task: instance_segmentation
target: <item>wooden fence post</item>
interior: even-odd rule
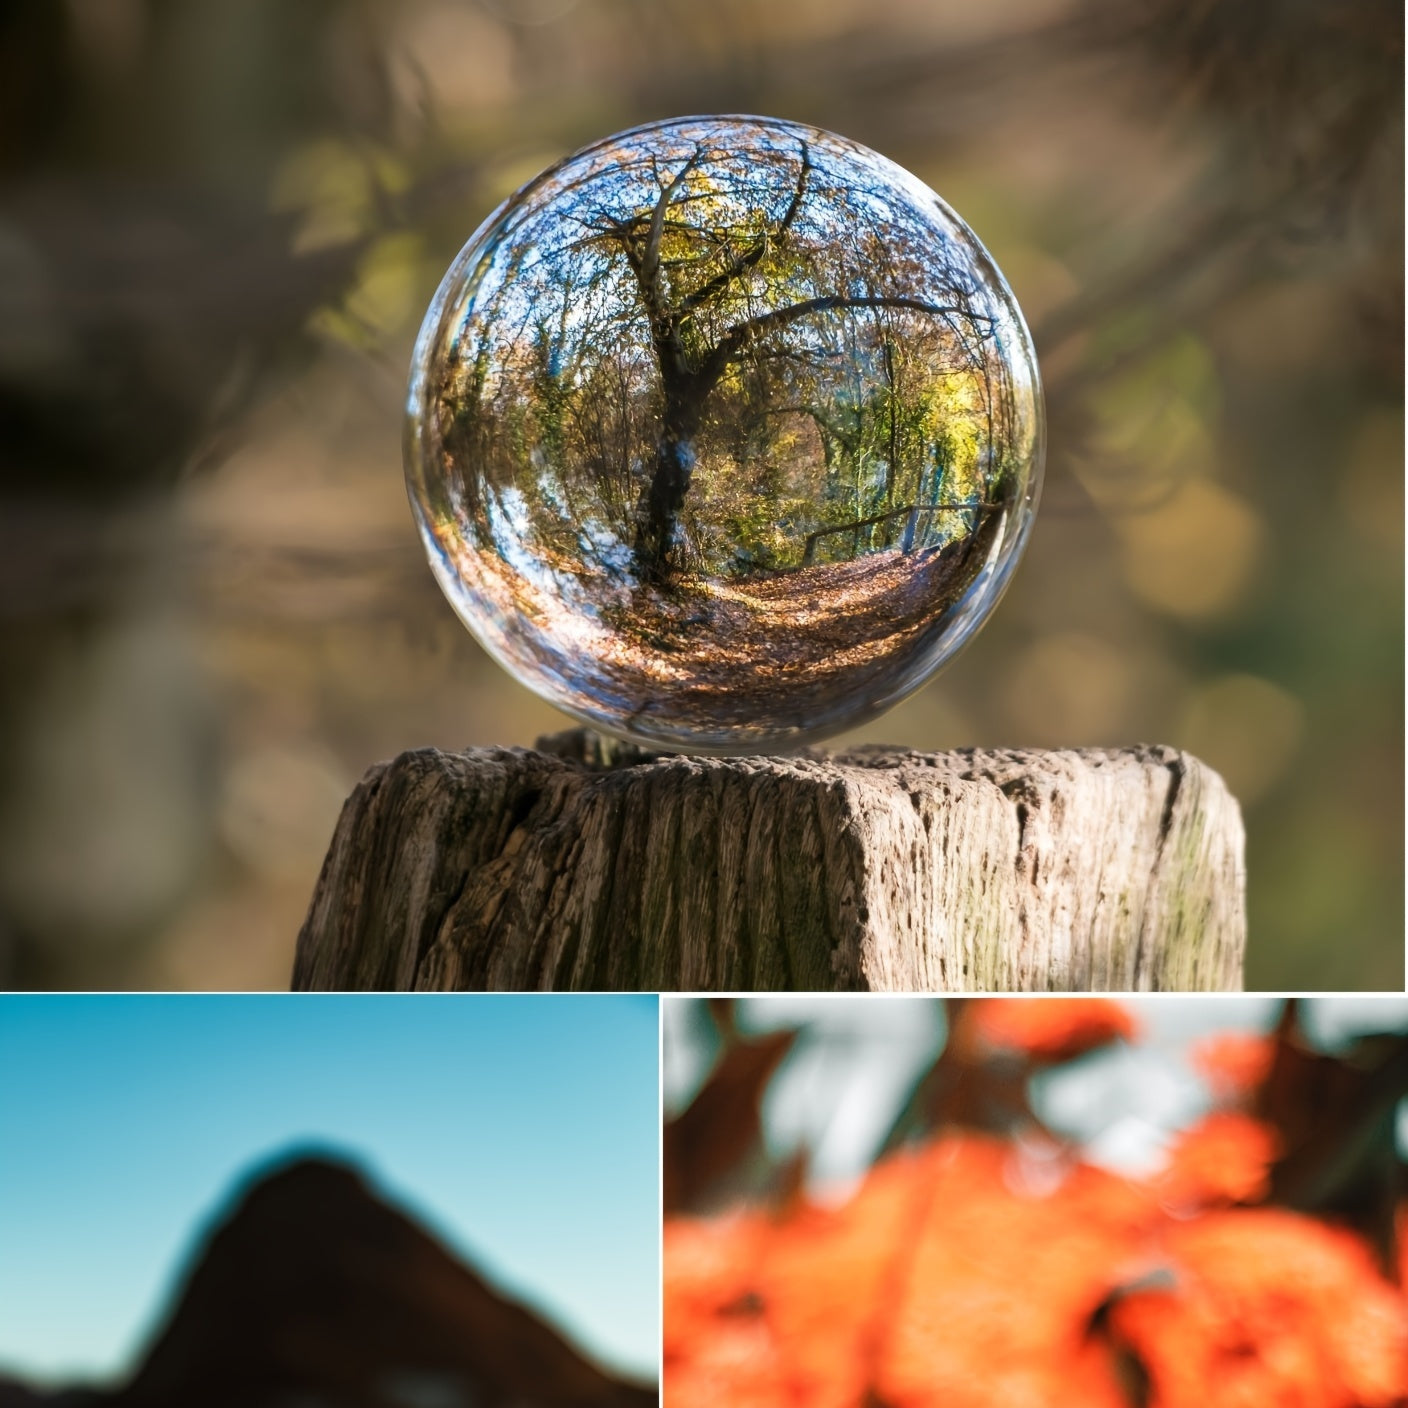
[[[300,989],[451,989],[1041,991],[1240,989],[1245,938],[1243,832],[1238,806],[1216,774],[1189,755],[1167,747],[1066,751],[967,750],[930,754],[879,748],[839,754],[726,759],[657,755],[578,729],[540,741],[538,749],[418,750],[372,768],[345,805],[299,938],[292,985]]]

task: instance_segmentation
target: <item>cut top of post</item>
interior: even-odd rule
[[[1073,751],[969,750],[934,754],[879,747],[834,755],[725,759],[659,755],[575,729],[526,749],[418,750],[372,769],[345,805],[297,947],[295,988],[695,990],[1083,991],[1240,990],[1245,938],[1243,831],[1239,809],[1218,775],[1190,755],[1165,747]]]

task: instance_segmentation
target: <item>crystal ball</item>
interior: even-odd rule
[[[1043,406],[1033,344],[1011,290],[976,236],[934,192],[900,166],[854,141],[796,122],[728,115],[662,121],[601,140],[558,163],[507,199],[469,240],[444,277],[419,331],[408,390],[405,455],[410,500],[437,580],[461,619],[496,660],[539,695],[591,726],[660,748],[722,754],[784,748],[854,727],[923,685],[977,631],[1008,583],[1032,525],[1043,463]]]

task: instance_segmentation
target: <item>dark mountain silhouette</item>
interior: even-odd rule
[[[0,1381],[0,1408],[236,1408],[643,1408],[657,1403],[656,1389],[612,1378],[591,1364],[532,1312],[500,1296],[411,1220],[382,1201],[350,1166],[311,1157],[283,1167],[254,1182],[202,1250],[163,1329],[127,1387],[109,1394],[46,1397]]]

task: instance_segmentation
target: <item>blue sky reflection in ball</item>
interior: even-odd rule
[[[459,254],[433,300],[416,343],[407,408],[406,469],[412,503],[437,580],[467,627],[513,676],[568,713],[603,730],[679,751],[760,752],[825,737],[874,717],[919,687],[972,636],[1000,597],[1025,543],[1038,497],[1044,438],[1040,383],[1031,339],[1015,300],[987,252],[957,215],[916,177],[861,144],[802,124],[754,117],[702,117],[660,122],[599,141],[538,176],[495,211]]]

